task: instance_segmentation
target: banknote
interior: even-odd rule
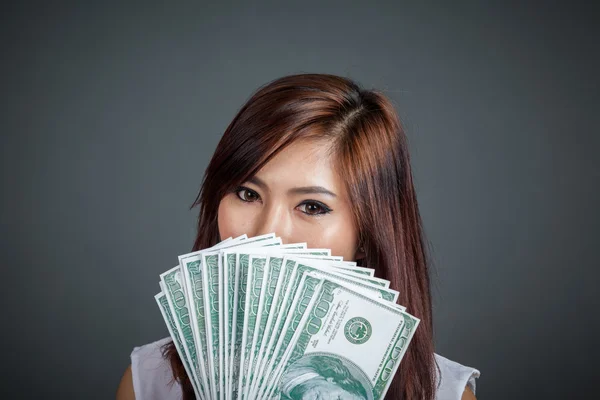
[[[214,398],[222,400],[225,396],[222,371],[223,371],[223,350],[220,343],[220,328],[222,324],[219,317],[221,314],[219,307],[219,287],[220,283],[219,274],[219,250],[230,248],[257,246],[261,245],[265,246],[281,244],[281,240],[276,238],[274,234],[267,234],[240,241],[232,244],[228,243],[216,250],[204,252],[200,254],[202,260],[200,270],[202,287],[200,290],[206,312],[203,313],[204,321],[200,318],[198,322],[200,324],[204,322],[208,364],[208,378],[212,393]]]
[[[317,272],[322,275],[343,283],[350,285],[360,291],[385,300],[394,304],[398,297],[399,293],[391,289],[385,287],[386,285],[379,281],[369,282],[371,278],[360,275],[353,276],[353,272],[343,273],[330,268],[326,268],[326,264],[319,260],[302,260],[297,258],[289,259],[288,257],[287,261],[295,262],[287,282],[282,284],[285,291],[276,320],[267,336],[270,338],[264,354],[262,364],[256,366],[258,381],[253,383],[253,388],[251,393],[256,393],[257,387],[263,383],[262,380],[268,377],[285,348],[282,343],[285,318],[288,314],[293,302],[295,293],[304,274],[308,272]]]
[[[279,314],[280,301],[279,292],[278,288],[284,286],[284,283],[279,282],[280,273],[283,262],[283,256],[268,256],[267,264],[271,264],[266,277],[266,284],[260,292],[259,311],[257,319],[257,327],[255,331],[250,350],[249,366],[248,377],[250,381],[250,385],[245,394],[247,398],[250,392],[252,394],[257,383],[254,378],[261,369],[264,353],[271,335],[271,331],[274,321],[274,316]],[[293,255],[295,258],[290,260],[290,266],[298,259],[303,259],[313,263],[317,261],[323,262],[322,266],[327,265],[331,266],[331,269],[343,273],[347,273],[351,274],[355,271],[355,267],[350,263],[345,264],[337,257],[326,256],[326,252],[309,249],[303,254],[297,251],[286,253],[287,256]],[[273,303],[276,304],[274,312],[271,312]],[[285,277],[281,282],[286,282]]]
[[[264,394],[268,395],[271,391],[271,387],[275,384],[275,379],[277,375],[279,365],[283,361],[286,354],[286,350],[294,336],[295,331],[299,326],[304,314],[311,306],[316,298],[322,284],[322,278],[314,277],[308,274],[299,274],[301,277],[296,284],[296,289],[290,304],[288,313],[286,313],[279,338],[272,356],[269,360],[266,368],[261,377],[263,380],[255,389],[257,393],[256,398],[261,398]]]
[[[281,246],[281,239],[275,238],[275,234],[267,234],[247,239],[242,242],[220,246],[219,251],[203,252],[201,256],[203,261],[202,276],[202,287],[203,302],[208,306],[210,311],[204,315],[204,321],[208,351],[211,356],[207,366],[210,386],[215,398],[222,399],[228,397],[225,389],[226,373],[225,366],[227,358],[223,345],[225,334],[224,329],[226,322],[222,308],[223,303],[230,298],[225,292],[224,280],[227,276],[223,268],[230,263],[224,261],[224,255],[227,249],[238,248],[254,248],[254,246]]]
[[[160,274],[160,292],[154,297],[197,399],[206,400],[231,400],[329,398],[380,399],[384,397],[420,321],[407,313],[404,305],[396,304],[399,294],[388,280],[376,276],[377,266],[362,266],[353,261],[331,254],[330,248],[308,248],[307,243],[284,243],[273,233],[252,237],[245,235],[227,238],[214,246],[178,256],[178,265]]]
[[[289,398],[293,393],[295,398],[320,398],[322,393],[338,393],[340,398],[383,399],[420,321],[416,318],[386,302],[362,294],[345,285],[334,282],[322,277],[318,295],[313,297],[299,321],[284,355],[280,361],[273,381],[267,392],[269,398],[283,396]]]
[[[202,356],[198,354],[196,343],[192,330],[189,308],[182,283],[181,271],[178,265],[160,275],[162,286],[176,326],[182,340],[185,354],[192,368],[192,374],[189,378],[199,383],[202,375]]]
[[[241,242],[246,239],[246,234],[234,239],[228,239],[213,247],[179,256],[179,265],[161,275],[161,281],[170,276],[177,277],[182,295],[178,299],[185,307],[186,315],[189,321],[189,328],[192,338],[184,341],[185,348],[190,348],[189,352],[195,354],[192,361],[196,371],[195,378],[200,382],[213,399],[216,394],[213,390],[214,386],[209,379],[209,354],[207,350],[205,316],[205,307],[202,280],[202,252],[213,251],[223,246]],[[169,298],[170,291],[165,291]],[[172,299],[169,304],[173,303]],[[184,332],[188,331],[187,327]]]
[[[175,345],[176,350],[181,360],[185,370],[189,377],[194,377],[195,375],[193,368],[188,357],[180,335],[169,306],[166,296],[162,291],[155,296],[155,298],[166,325]],[[194,378],[191,382],[197,399],[208,400],[205,389],[200,382]]]
[[[243,329],[246,299],[246,287],[248,275],[249,258],[251,253],[255,253],[260,250],[248,247],[236,253],[235,264],[235,272],[232,278],[231,273],[223,273],[227,279],[233,279],[233,295],[230,298],[232,304],[227,306],[233,310],[231,317],[231,334],[228,334],[230,338],[229,349],[225,349],[229,352],[229,369],[227,377],[225,379],[228,383],[228,395],[232,398],[237,398],[238,394],[237,390],[238,386],[232,382],[237,382],[240,372],[241,351],[243,336]],[[264,246],[275,252],[280,251],[281,243],[277,244],[269,243]],[[228,289],[231,285],[226,286]]]
[[[262,342],[267,316],[270,310],[270,304],[264,304],[270,300],[270,296],[265,296],[267,282],[271,283],[271,290],[275,280],[271,271],[271,265],[275,268],[274,274],[278,277],[278,270],[283,259],[262,254],[250,254],[248,272],[243,328],[242,347],[240,365],[242,369],[238,383],[238,391],[243,399],[248,398],[250,386],[253,376],[254,359]],[[296,250],[288,245],[279,247],[276,251],[287,254],[292,254],[299,257],[321,257],[320,260],[330,258],[318,250]]]

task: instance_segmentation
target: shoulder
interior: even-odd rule
[[[135,400],[135,396],[134,391],[132,378],[131,365],[129,365],[122,377],[119,386],[117,390],[116,397],[117,400]]]
[[[474,394],[468,386],[465,389],[461,398],[461,400],[476,400],[476,398]]]
[[[174,380],[172,370],[169,361],[163,357],[163,347],[172,341],[169,337],[145,345],[134,348],[131,354],[131,364],[124,374],[119,387],[117,395],[117,400],[136,400],[180,399],[182,395],[180,386],[178,382]]]
[[[476,379],[480,377],[480,371],[474,368],[462,365],[435,353],[435,359],[437,366],[436,382],[437,384],[436,399],[449,399],[474,400],[476,391]]]

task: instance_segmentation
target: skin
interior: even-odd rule
[[[242,184],[239,191],[231,192],[222,199],[218,212],[218,224],[221,237],[235,237],[245,233],[249,236],[254,236],[274,232],[281,237],[284,243],[307,242],[309,248],[330,248],[333,255],[342,256],[347,260],[354,260],[360,257],[357,228],[354,223],[352,208],[343,182],[335,172],[335,167],[328,153],[328,146],[320,142],[304,142],[294,143],[282,151],[268,163],[250,180]]]
[[[343,182],[337,174],[326,143],[318,142],[299,141],[287,147],[271,160],[252,178],[241,185],[240,189],[227,194],[220,202],[218,213],[218,225],[221,238],[241,236],[245,232],[249,237],[274,232],[286,243],[306,242],[309,248],[330,248],[333,255],[342,256],[346,260],[357,260],[365,255],[359,250],[359,235],[353,219],[352,207]],[[131,366],[129,366],[123,376],[117,392],[117,400],[135,400],[132,379]],[[466,388],[461,400],[477,400],[470,389]]]
[[[466,387],[461,397],[461,400],[476,400],[476,398],[474,394],[469,387]]]
[[[116,393],[116,400],[135,400],[135,396],[133,384],[132,375],[131,365],[129,365],[123,375]]]

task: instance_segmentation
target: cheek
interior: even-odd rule
[[[225,239],[229,237],[235,237],[239,236],[244,233],[238,233],[239,227],[240,226],[239,221],[237,217],[239,213],[236,208],[227,197],[220,201],[218,212],[218,224],[219,234],[221,239]]]
[[[297,241],[306,241],[309,247],[320,248],[330,248],[333,256],[342,256],[346,261],[354,260],[358,238],[358,233],[351,219],[340,216],[333,218],[323,218],[324,221],[310,227],[309,232],[304,232],[303,236],[304,240]]]
[[[250,206],[241,203],[232,197],[232,195],[229,195],[221,200],[218,210],[218,228],[221,239],[225,239],[229,237],[235,237],[252,232],[254,218],[254,214]]]
[[[306,242],[309,248],[330,248],[333,256],[341,256],[346,260],[354,260],[355,256],[358,238],[358,232],[352,221],[351,215],[343,212],[336,215],[327,216],[321,220],[310,221],[292,219],[287,229],[276,229],[276,234],[282,235],[283,243],[291,243]],[[243,234],[252,235],[258,226],[259,216],[257,210],[246,204],[242,204],[230,196],[226,196],[220,203],[218,211],[218,226],[221,239],[239,236]]]

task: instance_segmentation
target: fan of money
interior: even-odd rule
[[[160,275],[160,292],[155,298],[198,399],[208,400],[301,399],[329,398],[340,399],[383,399],[419,323],[419,319],[407,313],[405,307],[396,304],[399,292],[389,288],[389,282],[374,276],[374,270],[332,255],[330,249],[308,249],[306,243],[284,244],[274,233],[253,237],[242,236],[224,240],[213,247],[180,256],[178,265]]]

